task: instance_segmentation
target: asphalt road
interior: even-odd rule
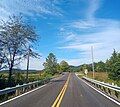
[[[66,74],[63,76],[56,79],[55,79],[49,83],[45,86],[35,91],[23,96],[5,104],[0,107],[52,107],[52,106],[56,100],[56,99],[61,92],[62,88],[63,90],[62,96],[61,98],[60,107],[120,107],[120,106],[111,101],[97,92],[87,85],[80,79],[74,74],[72,73],[70,76],[69,80],[68,78],[68,74]],[[54,107],[58,107],[60,106],[56,106]],[[65,82],[67,81],[68,83]],[[64,86],[64,90],[63,88]]]

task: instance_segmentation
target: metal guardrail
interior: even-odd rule
[[[47,78],[47,79],[36,81],[21,85],[16,85],[18,86],[6,88],[2,90],[0,90],[0,94],[1,100],[0,98],[1,101],[0,102],[2,102],[7,100],[12,97],[10,97],[10,96],[14,97],[29,91],[40,86],[41,85],[48,83],[52,78]]]
[[[120,87],[112,85],[108,83],[101,82],[96,80],[85,77],[82,78],[84,79],[92,84],[98,88],[103,91],[107,94],[112,95],[110,96],[115,97],[120,100]]]

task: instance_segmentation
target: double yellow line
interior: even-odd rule
[[[59,107],[63,98],[67,88],[69,81],[71,73],[70,75],[69,73],[69,75],[66,82],[63,87],[61,91],[54,102],[52,106],[53,107]]]

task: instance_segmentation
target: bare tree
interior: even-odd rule
[[[9,70],[9,76],[8,80],[9,86],[11,82],[12,72],[13,67],[18,64],[21,59],[23,58],[25,53],[26,53],[28,45],[30,44],[28,43],[35,42],[37,39],[37,34],[35,32],[34,28],[32,26],[28,25],[24,22],[23,23],[22,18],[21,16],[17,17],[16,16],[12,16],[12,18],[11,16],[7,22],[3,21],[3,23],[1,27],[0,28],[0,37],[1,41],[0,42],[3,43],[4,55],[6,61],[8,66],[7,66]]]

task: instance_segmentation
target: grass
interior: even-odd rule
[[[104,81],[104,82],[108,80],[108,74],[105,72],[95,72],[95,76],[94,74],[96,80],[103,81]],[[94,73],[90,72],[86,75],[90,78],[93,78],[93,74]]]
[[[120,86],[120,82],[117,82],[113,80],[108,77],[108,73],[106,72],[95,72],[95,76],[94,74],[95,78],[95,80],[96,80],[108,83],[112,84],[113,83],[118,85],[119,86]],[[88,72],[87,77],[89,78],[93,78],[93,73],[92,72]],[[83,74],[82,72],[83,76],[85,76],[84,72]],[[80,74],[81,74],[81,73],[80,72]],[[80,77],[81,77],[81,76],[80,75]]]
[[[34,78],[32,77],[36,78],[40,76],[42,74],[40,73],[29,73],[28,76],[30,78]],[[0,75],[2,75],[6,78],[8,78],[8,73],[0,73]],[[24,72],[20,74],[25,78],[26,77],[26,73]],[[15,74],[14,72],[12,76],[16,75]]]

